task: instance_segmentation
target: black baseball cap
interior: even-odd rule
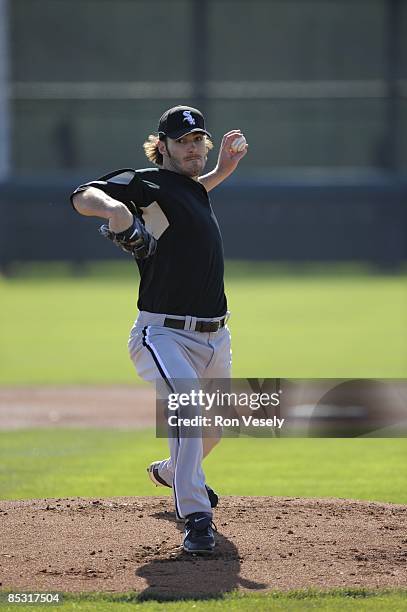
[[[211,137],[210,133],[206,131],[204,118],[201,112],[197,109],[187,106],[176,106],[169,109],[161,116],[158,127],[158,134],[160,138],[166,136],[173,139],[178,139],[187,134],[194,132],[201,132]]]

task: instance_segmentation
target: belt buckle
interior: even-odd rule
[[[221,326],[222,321],[217,320],[219,321],[212,321],[208,322],[202,321],[196,321],[194,328],[195,331],[201,331],[206,328],[212,331],[209,332],[218,332],[222,325]]]

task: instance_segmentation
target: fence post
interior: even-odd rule
[[[9,54],[8,43],[9,39],[8,32],[9,28],[8,7],[8,0],[0,0],[0,181],[5,179],[9,172],[9,167],[10,157],[9,153],[10,141],[10,127],[9,104]]]
[[[209,24],[209,11],[208,0],[192,0],[192,6],[191,17],[192,21],[190,30],[192,39],[191,44],[192,53],[191,54],[190,75],[193,91],[193,104],[201,110],[205,115],[207,112],[207,91],[208,69]]]
[[[393,172],[397,172],[398,166],[397,151],[398,153],[399,99],[400,58],[401,29],[400,31],[401,15],[401,0],[387,0],[386,7],[386,21],[385,25],[386,29],[385,35],[386,45],[386,72],[385,76],[387,88],[386,113],[386,122],[385,149],[383,159],[385,169]]]

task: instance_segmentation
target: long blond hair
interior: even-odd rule
[[[163,157],[158,148],[159,137],[155,135],[150,134],[147,139],[143,144],[143,148],[146,156],[149,161],[161,167],[163,163]],[[213,143],[207,135],[204,135],[207,151],[210,151],[213,147]],[[162,141],[165,142],[165,137]]]

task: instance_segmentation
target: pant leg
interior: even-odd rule
[[[229,380],[231,376],[232,355],[231,344],[231,335],[227,325],[218,331],[210,334],[208,342],[213,350],[213,355],[203,374],[205,390],[210,393],[219,390],[226,393],[230,391],[230,385]],[[204,456],[208,455],[212,450],[221,440],[223,433],[222,426],[214,426],[207,428],[203,431],[203,440]]]
[[[190,362],[190,359],[177,334],[173,330],[155,325],[147,325],[135,331],[129,341],[129,349],[131,358],[139,375],[145,380],[154,383],[160,379],[167,388],[168,392],[180,393],[186,390],[178,387],[181,379],[198,380],[198,375]],[[174,470],[172,484],[176,512],[179,518],[184,518],[193,512],[203,512],[212,513],[211,507],[205,487],[205,478],[202,468],[203,449],[201,437],[182,436],[182,431],[178,431],[176,437],[169,436],[169,444],[171,456],[171,464]],[[189,417],[195,408],[188,406]],[[179,410],[179,416],[182,416],[182,406]],[[196,415],[200,407],[196,407]]]
[[[232,356],[231,341],[231,335],[228,327],[226,326],[217,331],[219,332],[210,333],[208,342],[213,350],[213,355],[204,372],[203,373],[203,378],[223,379],[227,379],[231,377]]]
[[[220,331],[209,334],[208,345],[212,347],[213,353],[209,363],[205,368],[200,367],[200,379],[204,378],[205,391],[210,392],[216,391],[218,387],[216,383],[216,379],[223,379],[222,390],[229,393],[230,387],[225,379],[229,379],[231,375],[231,336],[228,328],[224,327]],[[206,457],[222,438],[222,426],[204,427],[202,436],[203,448],[203,457]],[[171,457],[161,461],[159,465],[159,474],[167,483],[171,484],[173,479],[174,471]],[[211,382],[212,377],[214,381],[212,385]]]

